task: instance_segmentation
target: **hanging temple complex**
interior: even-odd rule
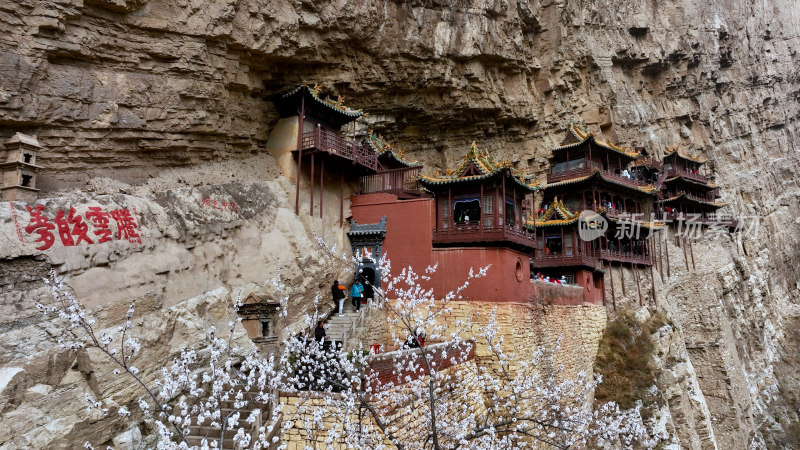
[[[273,151],[287,176],[296,182],[295,213],[300,214],[301,197],[308,196],[309,214],[315,214],[314,200],[319,203],[318,213],[322,218],[325,184],[341,185],[337,221],[351,220],[350,246],[374,285],[381,286],[378,259],[387,253],[394,267],[415,267],[417,271],[436,264],[439,272],[429,283],[440,294],[456,288],[471,268],[490,266],[486,281],[472,284],[462,294],[462,299],[486,302],[525,302],[537,297],[540,290],[554,284],[567,288],[552,301],[556,303],[617,306],[613,280],[615,266],[634,270],[640,304],[643,298],[638,273],[653,278],[655,269],[669,271],[669,259],[662,234],[667,227],[716,227],[731,231],[739,224],[720,212],[719,188],[702,173],[705,160],[667,148],[661,161],[641,147],[632,149],[605,142],[578,125],[570,125],[560,147],[553,149],[545,184],[506,161],[497,161],[475,141],[466,151],[458,166],[443,172],[430,173],[374,133],[359,142],[354,122],[364,113],[344,107],[341,100],[321,99],[318,87],[300,86],[277,98],[282,118],[295,121],[296,139]],[[360,189],[350,198],[351,217],[344,217],[344,184],[357,181]],[[301,185],[301,177],[308,175],[306,190]]]

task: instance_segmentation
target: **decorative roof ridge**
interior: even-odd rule
[[[626,147],[617,145],[606,141],[597,139],[594,133],[586,129],[582,129],[579,125],[571,123],[568,132],[578,140],[577,142],[556,147],[552,150],[555,151],[576,147],[590,141],[595,143],[598,145],[619,153],[623,154],[633,159],[637,158],[642,152],[637,152]]]
[[[688,195],[685,191],[681,191],[678,195],[661,200],[661,202],[673,201],[681,198],[682,197],[688,200],[703,204],[719,207],[727,206],[728,204],[727,202],[717,201],[712,201],[712,202],[695,199]]]
[[[665,153],[664,157],[670,156],[674,154],[681,158],[702,164],[706,163],[710,160],[708,158],[700,156],[693,156],[687,155],[681,152],[677,146],[673,147],[665,147]]]
[[[393,145],[386,140],[381,134],[377,134],[370,130],[369,131],[369,136],[361,142],[364,142],[378,154],[378,157],[390,157],[396,161],[408,167],[420,167],[423,165],[416,160],[410,161],[406,159],[403,150],[398,150],[396,153],[393,149]]]
[[[541,185],[534,183],[528,183],[525,175],[513,169],[513,165],[509,161],[495,162],[487,150],[482,151],[478,149],[477,142],[473,141],[458,167],[454,170],[448,170],[443,174],[437,170],[433,175],[418,175],[419,181],[426,181],[433,184],[446,184],[452,182],[478,180],[488,178],[507,170],[512,179],[519,185],[532,191],[541,189]],[[465,175],[470,166],[471,163],[479,173],[474,175]]]
[[[280,99],[284,99],[290,97],[302,91],[304,91],[310,95],[315,101],[340,113],[350,117],[358,117],[366,114],[361,110],[351,109],[343,104],[345,98],[342,96],[337,96],[336,100],[331,99],[329,96],[324,99],[319,96],[322,85],[320,84],[315,84],[313,88],[309,88],[308,84],[305,83],[280,95]]]

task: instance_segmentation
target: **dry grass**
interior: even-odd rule
[[[656,384],[658,372],[653,360],[655,348],[651,335],[669,321],[662,313],[653,314],[645,323],[639,323],[631,313],[625,311],[617,318],[609,322],[600,344],[594,370],[604,378],[596,390],[595,397],[600,402],[614,401],[623,409],[633,408],[638,400],[643,402],[642,416],[646,419],[652,415],[651,408],[661,403],[657,391],[651,388]]]

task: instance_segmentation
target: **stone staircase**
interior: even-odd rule
[[[355,312],[353,307],[348,298],[344,306],[344,310],[341,315],[333,314],[325,321],[326,334],[330,341],[341,342],[345,351],[355,349],[366,334],[365,326],[367,317],[373,313],[373,308],[366,304],[362,304],[359,312]]]
[[[257,437],[257,433],[262,425],[267,425],[273,422],[271,415],[272,409],[269,404],[253,401],[247,406],[239,410],[240,415],[238,422],[234,429],[225,431],[223,442],[218,448],[236,450],[242,448],[234,439],[239,427],[244,428],[245,432],[251,436],[250,447]],[[201,425],[190,425],[190,430],[186,437],[186,442],[191,446],[201,446],[203,439],[207,440],[208,446],[213,448],[212,442],[219,442],[223,435],[222,430],[217,427],[213,427],[208,423]],[[228,416],[234,409],[234,401],[225,401],[220,403],[220,410],[223,418]],[[258,416],[254,424],[246,424],[253,410],[258,410]],[[267,436],[267,441],[271,442],[272,435],[280,432],[280,426],[275,426],[271,435]],[[258,392],[246,392],[245,396],[256,398]]]

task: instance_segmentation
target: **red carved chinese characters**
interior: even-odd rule
[[[201,205],[201,207],[206,208],[210,208],[219,210],[223,210],[235,212],[237,207],[237,205],[233,202],[220,202],[216,200],[209,198],[203,198]]]
[[[38,204],[35,211],[29,206],[25,205],[31,216],[30,223],[24,230],[29,234],[35,232],[39,234],[39,238],[35,241],[43,244],[36,249],[42,251],[51,248],[55,240],[53,233],[51,232],[55,227],[47,218],[42,216],[42,212],[44,209],[44,205]]]
[[[58,227],[59,235],[64,246],[72,246],[77,245],[84,241],[91,245],[93,242],[87,235],[88,227],[81,216],[77,215],[74,208],[70,207],[68,216],[66,218],[63,210],[59,210],[54,221]]]
[[[44,205],[38,204],[35,209],[26,206],[30,214],[30,224],[23,230],[29,234],[38,233],[37,242],[42,244],[36,249],[42,251],[52,248],[56,240],[53,230],[57,230],[61,243],[65,246],[76,246],[83,242],[90,245],[108,242],[115,239],[110,224],[112,218],[116,222],[117,230],[116,239],[141,244],[142,240],[138,232],[139,225],[134,215],[127,209],[122,208],[108,212],[103,211],[101,207],[93,206],[88,208],[84,216],[79,215],[74,207],[70,206],[68,214],[63,210],[58,210],[52,224],[49,219],[43,215]],[[90,225],[94,236],[90,238]]]
[[[119,209],[110,212],[111,217],[116,221],[118,230],[117,233],[117,239],[126,239],[132,243],[142,243],[141,238],[136,232],[137,224],[131,214],[127,209]]]
[[[89,207],[85,217],[92,222],[94,227],[93,232],[94,235],[99,237],[97,243],[104,243],[112,240],[112,232],[109,228],[109,214],[102,211],[100,207]]]

